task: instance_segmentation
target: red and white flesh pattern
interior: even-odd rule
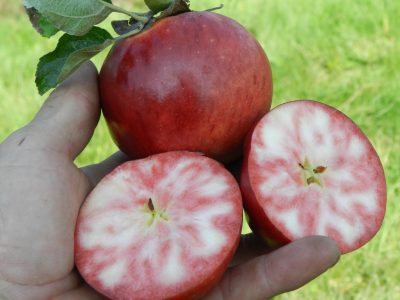
[[[386,185],[384,173],[379,157],[366,136],[351,120],[338,110],[319,102],[308,100],[299,100],[280,105],[267,114],[257,125],[247,140],[241,178],[244,206],[250,218],[251,227],[266,239],[281,244],[309,235],[322,235],[335,239],[342,253],[353,251],[368,242],[378,231],[384,218],[386,203]]]
[[[181,151],[155,155],[145,159],[128,162],[117,168],[103,179],[95,188],[82,206],[78,219],[75,236],[75,260],[80,273],[89,284],[103,294],[112,299],[197,299],[218,281],[227,267],[237,247],[240,237],[242,221],[242,206],[240,189],[233,176],[218,163],[202,155]]]

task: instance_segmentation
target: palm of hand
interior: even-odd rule
[[[73,268],[73,240],[75,223],[79,208],[84,198],[90,189],[90,184],[86,176],[62,155],[47,149],[27,149],[22,145],[14,145],[25,138],[27,144],[32,136],[25,132],[19,132],[0,149],[10,155],[1,155],[0,164],[0,190],[5,191],[1,194],[3,211],[2,238],[1,253],[8,260],[1,262],[8,265],[1,266],[3,278],[7,281],[25,285],[40,285],[61,280],[67,277]],[[18,218],[7,216],[19,216]],[[23,137],[19,135],[28,135]]]
[[[72,162],[89,140],[98,119],[97,89],[94,80],[85,86],[86,91],[79,87],[78,78],[72,78],[53,94],[30,124],[14,133],[0,145],[0,199],[1,207],[0,278],[4,280],[2,288],[11,290],[13,285],[19,288],[19,297],[25,297],[24,292],[30,286],[42,286],[36,290],[41,293],[47,284],[60,292],[71,288],[78,283],[78,278],[72,272],[74,265],[74,231],[76,219],[80,206],[92,186],[91,180]],[[96,78],[92,68],[87,68],[86,73],[94,79]],[[30,293],[27,299],[36,298],[35,293]],[[79,110],[72,115],[73,110]],[[72,90],[73,85],[76,89]]]

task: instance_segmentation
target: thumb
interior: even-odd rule
[[[33,120],[27,127],[29,133],[31,137],[32,141],[25,140],[26,144],[30,142],[37,146],[49,148],[65,155],[72,160],[82,151],[89,141],[99,120],[100,110],[97,81],[97,71],[93,63],[87,62],[81,66],[71,75],[51,94]]]

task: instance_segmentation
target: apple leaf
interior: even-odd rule
[[[39,33],[44,37],[50,38],[52,36],[58,32],[59,30],[50,23],[33,7],[29,8],[26,8],[26,11],[33,26],[36,30]]]
[[[66,0],[62,1],[46,0],[24,0],[24,5],[27,9],[34,8],[49,22],[55,27],[71,35],[82,36],[89,32],[93,26],[103,21],[113,11],[106,3],[111,3],[111,0]]]
[[[109,46],[115,41],[111,35],[104,29],[97,27],[93,27],[88,33],[83,36],[73,36],[65,33],[60,39],[55,50],[41,57],[38,64],[36,74],[36,83],[40,96],[56,86],[61,82],[84,62],[88,60]]]

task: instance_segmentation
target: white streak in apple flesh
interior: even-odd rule
[[[313,234],[327,235],[339,240],[342,252],[348,252],[366,242],[366,236],[372,237],[380,226],[385,211],[386,191],[383,170],[375,151],[369,141],[352,121],[335,109],[313,101],[294,101],[277,107],[265,116],[256,127],[251,137],[251,146],[248,155],[248,177],[257,199],[271,222],[290,240]],[[307,163],[311,168],[305,172],[300,165]],[[320,167],[323,172],[319,174],[313,173],[313,168]],[[308,179],[319,183],[307,184]]]
[[[119,260],[109,266],[106,267],[100,272],[99,277],[103,284],[107,287],[111,287],[118,284],[126,273],[126,267],[127,261],[123,260]]]

